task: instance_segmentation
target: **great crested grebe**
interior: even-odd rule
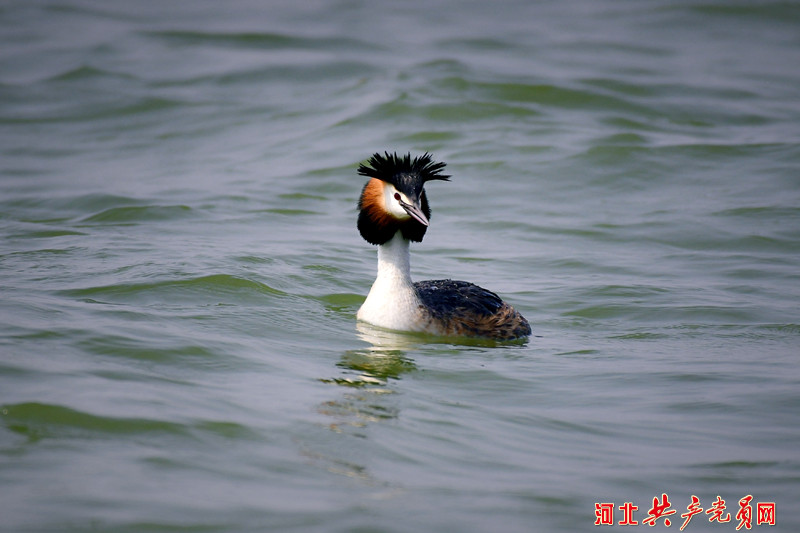
[[[384,328],[402,331],[424,332],[445,336],[464,336],[508,340],[529,336],[532,332],[529,323],[522,315],[492,292],[466,281],[440,280],[412,282],[410,274],[409,243],[422,241],[428,226],[431,213],[424,189],[425,182],[433,180],[449,180],[450,176],[441,174],[445,164],[441,162],[434,162],[428,153],[412,159],[409,153],[403,157],[385,152],[385,157],[376,152],[367,163],[359,166],[358,174],[370,178],[363,189],[358,203],[359,215],[357,225],[361,235],[367,242],[378,245],[378,270],[376,279],[366,299],[356,315],[359,320]]]

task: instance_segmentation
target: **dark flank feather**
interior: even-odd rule
[[[504,302],[494,293],[469,282],[449,280],[418,281],[414,286],[427,317],[432,322],[437,322],[447,335],[487,337],[502,340],[510,340],[531,335],[531,329],[526,319],[511,306]]]

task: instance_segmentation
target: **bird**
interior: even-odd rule
[[[421,332],[446,337],[475,337],[503,341],[527,338],[531,333],[531,327],[524,317],[496,294],[470,282],[447,279],[413,282],[410,273],[410,242],[422,242],[430,223],[431,211],[424,187],[427,182],[438,180],[449,181],[452,176],[441,173],[447,164],[434,161],[432,155],[427,152],[412,159],[410,152],[401,156],[387,151],[382,155],[376,152],[366,162],[359,165],[357,174],[369,178],[359,196],[357,228],[365,241],[378,247],[378,265],[376,278],[365,300],[357,312],[357,320],[385,329],[410,332]]]

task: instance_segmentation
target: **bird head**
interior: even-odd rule
[[[386,152],[384,156],[376,152],[365,164],[361,164],[358,169],[359,174],[370,178],[362,190],[358,205],[359,213],[358,228],[363,238],[373,244],[383,244],[391,239],[400,230],[406,239],[417,242],[421,242],[428,227],[431,214],[424,188],[425,182],[433,180],[449,180],[450,176],[441,174],[446,164],[433,161],[429,153],[411,159],[410,153],[403,156]]]

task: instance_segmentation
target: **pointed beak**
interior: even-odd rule
[[[429,226],[429,222],[426,216],[422,211],[420,207],[405,202],[400,199],[400,204],[408,214],[410,216],[416,220],[424,226]]]

